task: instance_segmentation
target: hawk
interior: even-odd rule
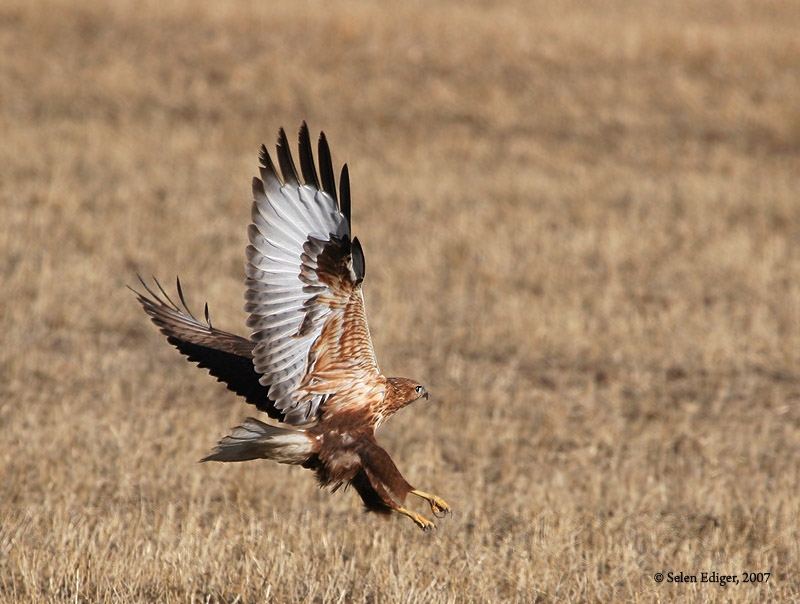
[[[176,286],[180,304],[175,303],[156,279],[154,288],[138,277],[146,293],[133,290],[146,313],[177,350],[275,421],[268,423],[250,417],[220,440],[204,461],[238,462],[262,458],[312,469],[321,485],[334,491],[347,484],[356,489],[368,511],[409,516],[425,532],[435,527],[432,521],[404,506],[409,494],[425,499],[437,519],[451,512],[443,499],[414,488],[400,473],[390,456],[376,441],[375,430],[399,409],[429,395],[421,384],[408,378],[385,377],[378,367],[367,322],[362,287],[365,274],[364,254],[358,239],[351,236],[351,205],[348,166],[341,168],[338,195],[329,147],[323,132],[318,139],[319,173],[315,165],[308,128],[304,122],[299,133],[299,172],[296,168],[284,129],[280,129],[276,148],[277,168],[265,146],[260,147],[260,178],[252,179],[253,202],[246,251],[245,310],[252,333],[249,339],[213,327],[206,304],[204,321],[198,320],[187,307],[179,279]]]

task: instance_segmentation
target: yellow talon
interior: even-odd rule
[[[411,518],[424,532],[428,532],[435,528],[435,524],[431,521],[416,513],[406,508],[402,507],[397,507],[396,511]]]
[[[442,518],[448,514],[452,514],[450,506],[442,499],[436,496],[412,488],[411,493],[425,500],[429,503],[433,514],[438,518]]]

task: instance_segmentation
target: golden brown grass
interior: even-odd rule
[[[0,284],[0,600],[7,602],[725,602],[784,602],[800,600],[800,81],[800,14],[794,1],[545,3],[412,3],[386,11],[381,3],[231,2],[205,7],[188,1],[8,1],[0,5]],[[196,309],[208,299],[216,325],[242,333],[243,246],[258,145],[304,119],[329,135],[337,165],[349,161],[354,185],[354,227],[367,252],[366,297],[378,356],[386,373],[421,379],[434,396],[394,417],[379,435],[411,482],[445,497],[456,513],[425,536],[406,519],[365,516],[354,493],[319,493],[307,471],[262,463],[199,466],[196,462],[230,426],[253,411],[169,349],[125,288],[139,271],[170,281],[178,272]],[[771,572],[767,585],[655,584],[658,572]]]

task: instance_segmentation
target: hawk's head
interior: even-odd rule
[[[388,388],[384,400],[384,404],[387,416],[395,412],[405,406],[421,398],[429,399],[429,395],[427,391],[422,385],[415,381],[407,378],[400,378],[394,377],[387,379]]]

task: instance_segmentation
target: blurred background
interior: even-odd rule
[[[5,0],[0,9],[0,599],[11,602],[95,601],[324,602],[788,601],[800,598],[798,535],[800,456],[800,6],[794,1],[405,3],[144,0]],[[259,145],[272,146],[282,125],[293,140],[302,120],[328,136],[336,169],[348,162],[353,191],[353,228],[366,253],[365,297],[375,348],[384,374],[414,377],[433,395],[396,415],[377,435],[410,483],[446,498],[455,512],[425,536],[406,519],[362,515],[356,494],[320,492],[308,471],[265,463],[197,465],[219,437],[253,410],[182,359],[149,322],[126,285],[137,286],[136,273],[157,276],[171,292],[176,274],[194,311],[208,301],[215,326],[244,335],[244,246]],[[768,583],[731,585],[654,583],[654,572],[771,572]]]

